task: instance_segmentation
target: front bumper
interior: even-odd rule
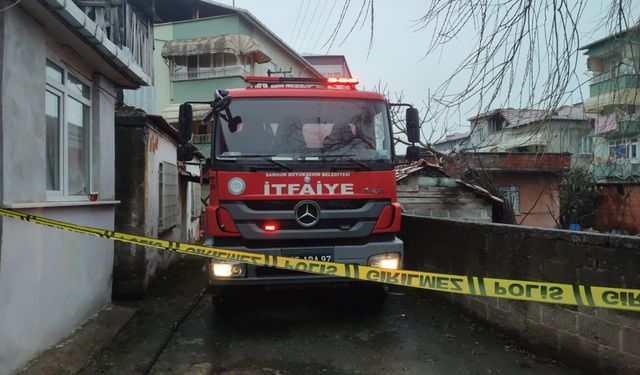
[[[252,265],[246,265],[246,277],[234,278],[217,278],[209,277],[209,292],[215,293],[217,289],[230,286],[277,286],[284,287],[321,286],[333,286],[355,282],[354,280],[340,277],[317,275],[307,273],[284,270],[268,267],[259,267]],[[281,248],[250,249],[243,247],[225,247],[225,249],[280,256],[293,251],[303,256],[305,252],[331,251],[333,255],[333,262],[363,265],[367,265],[368,258],[377,254],[397,252],[403,260],[403,242],[396,237],[392,241],[375,242],[359,245],[346,245],[336,246]],[[213,239],[209,238],[204,241],[204,246],[213,246]]]

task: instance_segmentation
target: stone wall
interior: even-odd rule
[[[148,196],[145,181],[145,176],[147,133],[145,127],[116,127],[115,135],[116,143],[116,156],[115,160],[117,173],[115,181],[116,198],[122,203],[116,208],[115,225],[115,230],[125,233],[146,236],[145,226],[146,220],[145,202]],[[117,298],[126,298],[142,296],[146,290],[148,281],[147,274],[147,261],[144,246],[114,241],[113,296]]]
[[[462,275],[640,289],[640,238],[583,233],[497,224],[477,223],[410,216],[404,216],[401,237],[405,242],[406,268]],[[565,362],[573,362],[598,372],[634,374],[640,372],[640,313],[597,308],[544,304],[487,298],[442,294],[481,318],[515,334],[528,344],[544,350]]]

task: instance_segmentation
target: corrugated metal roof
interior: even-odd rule
[[[497,152],[508,151],[516,148],[530,146],[545,146],[549,144],[549,135],[542,133],[543,134],[534,133],[528,134],[510,135],[509,137],[505,137],[496,142],[491,142],[490,146],[481,147],[474,150],[474,152]],[[482,144],[478,145],[482,146]]]
[[[216,53],[231,53],[231,54],[252,56],[255,61],[260,64],[269,62],[271,59],[256,41],[252,38],[248,36],[240,34],[222,34],[224,35],[210,36],[187,39],[179,39],[168,41],[162,48],[161,54],[164,58],[176,56],[195,56],[203,54]]]

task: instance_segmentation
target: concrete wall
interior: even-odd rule
[[[186,80],[172,82],[172,103],[180,103],[191,100],[212,100],[216,89],[225,89],[245,87],[246,85],[243,78],[238,76],[228,77],[212,79]]]
[[[113,84],[95,73],[81,56],[70,48],[57,43],[50,31],[46,30],[19,7],[13,7],[0,14],[2,53],[0,60],[2,88],[0,92],[1,113],[0,126],[2,156],[0,193],[3,206],[29,213],[80,224],[110,229],[114,224],[113,180],[113,107],[115,92]],[[113,242],[55,230],[9,219],[1,219],[0,248],[0,374],[10,373],[44,350],[57,343],[109,302],[113,259]],[[48,201],[46,191],[45,164],[45,63],[47,57],[61,59],[78,74],[91,81],[92,163],[91,190],[99,193],[101,202],[89,202],[87,197],[79,197],[63,202]]]
[[[113,262],[113,241],[56,230],[11,219],[3,218],[2,259],[0,266],[0,355],[0,374],[8,374],[25,364],[41,352],[56,344],[98,311],[110,301],[111,291],[111,270]],[[113,229],[113,206],[88,207],[42,208],[21,211],[26,213],[74,223],[108,229]]]
[[[398,182],[397,191],[398,201],[402,206],[405,213],[413,215],[456,219],[483,222],[492,222],[492,206],[491,202],[462,187],[454,179],[443,177],[439,178],[418,176],[410,176]]]
[[[146,214],[145,231],[147,236],[169,240],[182,241],[182,232],[184,228],[182,223],[167,230],[159,231],[160,198],[159,193],[159,169],[160,163],[168,162],[176,165],[177,147],[176,142],[154,129],[147,129],[147,136],[146,151],[145,182],[147,193],[147,198],[145,202],[145,210]],[[151,279],[159,272],[167,268],[177,257],[176,253],[154,249],[148,249],[145,253],[147,266],[147,274]],[[184,185],[179,179],[178,218],[182,217],[182,211],[186,209],[186,199],[184,195],[185,189],[180,185]]]
[[[406,268],[452,274],[526,280],[640,289],[640,238],[583,233],[497,224],[485,224],[439,219],[404,216],[401,236],[405,243]],[[640,372],[640,315],[636,313],[604,309],[503,300],[494,298],[461,296],[441,293],[437,296],[449,298],[477,316],[518,336],[527,344],[543,350],[565,362],[573,362],[597,373],[613,373],[636,374]]]
[[[45,97],[44,93],[45,81],[46,45],[44,33],[36,22],[21,10],[13,8],[4,13],[4,51],[2,71],[3,80],[2,93],[2,121],[3,145],[2,186],[4,203],[23,202],[41,202],[46,199],[45,182]],[[35,153],[34,150],[43,150]]]
[[[155,105],[151,113],[157,114],[161,114],[164,108],[173,102],[173,92],[170,77],[170,73],[171,73],[169,65],[161,56],[161,52],[164,45],[167,41],[173,40],[173,28],[171,24],[155,25],[154,28],[154,76],[155,98]]]

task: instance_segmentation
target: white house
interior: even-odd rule
[[[100,15],[81,8],[72,1],[56,0],[24,0],[20,2],[1,1],[0,18],[0,198],[3,207],[67,222],[109,229],[114,228],[115,196],[114,173],[114,109],[120,88],[134,89],[152,83],[152,72],[143,70],[140,60],[145,57],[144,50],[136,50],[141,39],[152,37],[152,33],[137,34],[153,20],[145,10],[151,1],[119,2],[128,21],[139,26],[131,29],[124,27],[118,33],[108,34],[91,19],[104,20]],[[56,343],[110,302],[114,246],[112,241],[52,229],[2,217],[0,226],[0,374],[8,374],[19,368],[36,355]],[[89,200],[92,193],[97,193],[97,201]],[[117,34],[119,39],[109,40]]]

